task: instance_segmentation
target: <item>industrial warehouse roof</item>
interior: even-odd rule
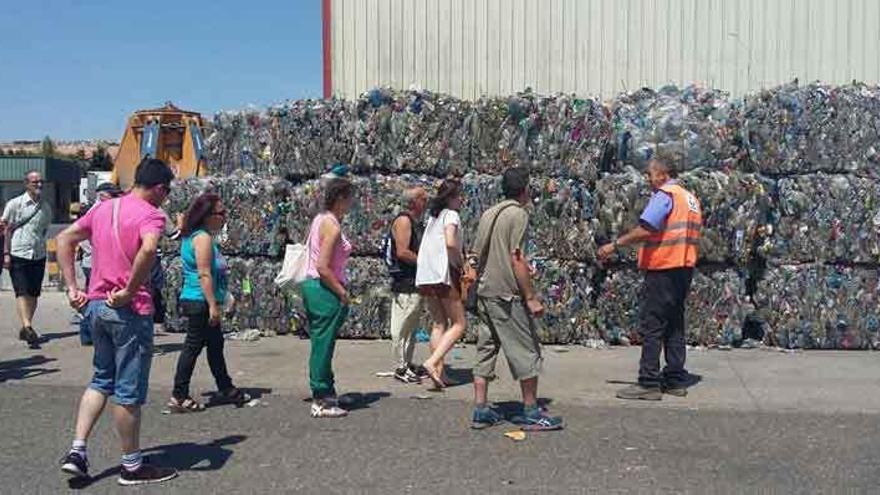
[[[52,182],[78,182],[82,172],[76,161],[35,156],[0,156],[0,182],[18,181],[23,180],[25,173],[31,170],[35,170],[41,173],[45,180]]]

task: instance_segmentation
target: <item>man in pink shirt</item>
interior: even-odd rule
[[[149,158],[142,161],[136,170],[134,187],[128,195],[100,203],[57,237],[57,254],[67,286],[68,298],[73,307],[79,309],[87,304],[94,345],[94,377],[81,398],[72,448],[62,462],[62,471],[80,477],[88,477],[86,442],[108,399],[112,398],[111,413],[122,444],[122,466],[118,481],[122,485],[134,485],[166,481],[178,475],[174,469],[153,466],[144,462],[139,445],[141,407],[146,400],[153,345],[153,303],[148,285],[148,276],[155,259],[158,241],[165,227],[165,218],[158,208],[167,197],[174,174],[163,161]],[[89,286],[84,293],[77,285],[74,266],[74,254],[77,244],[87,239],[91,242],[93,261]]]

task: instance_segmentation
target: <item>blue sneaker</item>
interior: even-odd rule
[[[493,426],[503,421],[503,417],[490,407],[478,407],[474,409],[471,428],[479,430]]]
[[[513,423],[519,425],[523,431],[550,431],[563,429],[564,425],[563,418],[556,416],[552,416],[538,406],[524,410],[522,415],[518,416],[512,420]]]

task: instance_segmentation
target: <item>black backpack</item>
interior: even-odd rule
[[[394,241],[392,234],[392,230],[393,224],[402,216],[410,216],[406,213],[401,213],[394,217],[382,239],[380,250],[379,254],[388,270],[390,275],[394,275],[399,273],[402,271],[395,254]]]

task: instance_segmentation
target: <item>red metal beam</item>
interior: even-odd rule
[[[332,94],[332,50],[331,41],[332,37],[331,28],[331,24],[332,0],[322,0],[322,28],[323,50],[323,94],[324,98],[329,98]]]

